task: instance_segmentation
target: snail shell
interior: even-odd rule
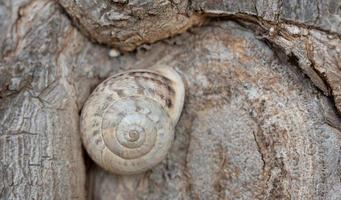
[[[174,139],[174,129],[181,113],[184,101],[185,91],[183,82],[179,74],[172,68],[165,67],[156,69],[147,70],[147,69],[127,71],[110,77],[97,86],[84,105],[81,115],[81,134],[84,145],[89,155],[96,163],[112,173],[119,174],[136,174],[150,169],[164,159]]]

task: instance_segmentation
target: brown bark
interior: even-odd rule
[[[188,85],[185,109],[178,125],[174,145],[166,160],[152,171],[143,176],[127,177],[118,177],[112,176],[98,168],[90,170],[91,199],[128,199],[134,197],[140,199],[288,199],[326,199],[339,198],[339,173],[340,121],[328,99],[314,87],[298,68],[287,62],[279,60],[269,47],[260,41],[250,32],[232,22],[213,22],[206,26],[194,29],[190,32],[161,44],[153,45],[150,51],[143,53],[139,52],[139,58],[133,63],[121,62],[120,66],[133,66],[138,68],[160,64],[177,67],[182,73]],[[330,161],[329,156],[335,157]]]
[[[340,167],[341,121],[337,111],[341,111],[340,20],[337,1],[302,1],[301,5],[293,1],[256,1],[252,4],[241,1],[194,1],[181,7],[188,14],[193,13],[201,19],[205,17],[208,21],[204,26],[195,28],[171,39],[163,38],[186,30],[174,28],[174,32],[160,35],[153,33],[151,42],[163,40],[157,43],[140,47],[135,51],[113,58],[109,56],[109,48],[92,43],[73,26],[63,9],[54,0],[4,0],[0,6],[0,199],[188,199],[341,199]],[[82,149],[79,134],[79,113],[85,100],[93,88],[110,74],[133,68],[145,68],[161,64],[177,67],[188,85],[184,111],[176,129],[176,138],[167,159],[147,173],[134,176],[114,176],[104,171],[89,160]],[[174,10],[168,7],[168,16],[174,16]],[[151,20],[161,24],[169,19]],[[150,24],[149,17],[141,18],[141,26],[145,19]],[[157,8],[156,17],[161,13]],[[72,2],[62,1],[63,5]],[[126,28],[135,28],[129,24]]]
[[[341,86],[340,82],[341,78],[341,52],[340,54],[341,44],[340,40],[341,36],[341,17],[340,8],[341,4],[338,0],[317,1],[299,1],[295,0],[281,1],[268,1],[258,0],[250,2],[248,1],[237,1],[223,0],[219,1],[203,0],[193,1],[192,8],[206,15],[213,17],[221,16],[232,17],[253,30],[262,38],[277,46],[289,56],[292,57],[305,74],[309,76],[313,83],[327,95],[333,95],[337,109],[341,112]]]
[[[85,177],[85,168],[82,156],[81,144],[79,136],[79,118],[78,114],[79,108],[77,104],[75,87],[71,78],[72,70],[70,58],[79,53],[78,44],[84,44],[84,39],[71,25],[67,17],[61,13],[60,7],[54,1],[4,1],[1,6],[7,13],[1,27],[0,86],[1,90],[0,103],[0,181],[0,199],[84,199]]]
[[[115,47],[123,51],[132,51],[142,44],[151,43],[185,31],[192,26],[203,22],[204,17],[196,14],[191,11],[189,1],[185,0],[181,1],[147,0],[127,1],[129,0],[105,1],[79,1],[59,0],[61,4],[69,14],[75,23],[81,29],[83,33],[87,35],[92,39],[100,43]]]
[[[299,1],[295,0],[283,1],[265,1],[261,0],[249,1],[213,0],[179,1],[101,1],[97,2],[60,0],[60,2],[82,31],[92,39],[125,51],[131,51],[142,44],[154,42],[185,31],[188,27],[205,22],[204,17],[229,17],[237,20],[244,24],[248,24],[250,28],[256,32],[263,38],[277,46],[289,56],[293,58],[307,75],[311,78],[312,82],[328,96],[332,95],[339,111],[341,111],[341,87],[339,83],[341,71],[340,67],[341,57],[339,49],[341,49],[340,38],[341,33],[340,2],[334,0],[320,1]]]

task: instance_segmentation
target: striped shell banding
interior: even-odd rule
[[[81,115],[81,134],[83,143],[89,155],[96,163],[112,173],[119,174],[133,174],[140,173],[149,169],[156,165],[164,159],[171,146],[174,136],[174,129],[181,113],[184,101],[184,85],[181,78],[177,72],[171,68],[165,67],[156,69],[134,70],[121,73],[110,77],[97,86],[84,105]]]

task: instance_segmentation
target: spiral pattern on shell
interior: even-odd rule
[[[176,71],[171,68],[166,67],[150,70],[134,70],[118,74],[110,77],[100,84],[89,97],[83,108],[81,116],[81,134],[84,145],[89,155],[94,161],[105,169],[116,174],[135,174],[148,170],[160,162],[166,155],[171,146],[174,136],[174,128],[180,116],[182,110],[184,99],[184,85],[181,78]]]

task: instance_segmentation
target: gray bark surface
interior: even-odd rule
[[[303,1],[295,0],[263,0],[245,1],[223,0],[194,0],[191,5],[194,10],[208,14],[217,15],[232,15],[245,14],[259,17],[264,20],[276,22],[287,22],[311,27],[327,31],[333,33],[341,34],[341,27],[340,8],[341,2],[337,0],[301,0]]]
[[[163,43],[153,45],[149,51],[140,54],[135,62],[122,60],[118,66],[130,66],[137,68],[161,64],[178,68],[187,82],[187,95],[184,111],[176,130],[176,138],[171,151],[165,161],[150,172],[140,176],[126,177],[111,176],[99,168],[90,170],[90,183],[92,194],[88,195],[93,199],[255,199],[340,199],[339,161],[340,157],[340,121],[331,103],[309,80],[297,67],[279,59],[267,45],[257,39],[253,33],[232,22],[216,22],[206,26],[194,29],[189,33]]]
[[[213,17],[221,16],[230,17],[236,19],[256,32],[256,34],[279,48],[295,60],[304,73],[310,77],[313,83],[327,95],[333,95],[337,109],[341,112],[341,86],[340,82],[341,78],[341,52],[340,54],[341,44],[340,40],[341,34],[341,12],[340,10],[341,2],[337,0],[318,1],[298,1],[294,0],[284,1],[265,1],[261,0],[251,1],[238,1],[222,0],[218,1],[208,0],[197,0],[192,2],[192,8],[197,11]]]
[[[0,4],[0,199],[341,199],[340,171],[341,121],[341,71],[340,12],[338,1],[302,1],[300,5],[293,1],[256,1],[252,4],[241,1],[191,1],[191,5],[182,5],[185,12],[193,13],[207,23],[201,27],[193,28],[171,39],[166,39],[164,34],[152,36],[154,44],[140,46],[133,52],[111,57],[113,50],[91,42],[88,38],[95,40],[91,35],[84,36],[72,23],[64,10],[57,2],[50,0],[2,0]],[[186,83],[186,98],[184,110],[176,130],[176,138],[167,159],[153,169],[144,174],[133,176],[116,176],[104,171],[93,163],[83,151],[79,134],[79,113],[84,102],[94,87],[111,74],[134,68],[146,68],[162,64],[178,68]],[[173,16],[171,6],[168,16]]]
[[[79,135],[79,107],[76,100],[76,91],[71,78],[73,57],[80,57],[78,43],[82,44],[85,42],[75,28],[72,27],[68,18],[62,14],[60,7],[53,1],[10,1],[0,3],[1,11],[6,10],[6,14],[2,16],[1,24],[0,83],[0,199],[85,199],[85,167],[82,155],[82,150]]]
[[[146,43],[151,43],[185,31],[191,26],[202,23],[204,17],[197,15],[190,10],[190,3],[186,0],[181,1],[155,0],[137,0],[131,1],[125,0],[103,1],[79,1],[59,0],[60,3],[65,9],[71,17],[76,25],[90,38],[100,43],[115,47],[123,51],[131,51],[135,49],[139,46]]]
[[[185,31],[191,26],[203,23],[210,17],[226,17],[241,21],[241,23],[248,23],[250,29],[254,30],[259,36],[277,46],[295,61],[311,79],[313,83],[327,95],[332,96],[339,111],[341,111],[341,87],[338,83],[341,78],[340,60],[341,56],[340,50],[341,20],[340,2],[336,0],[318,1],[299,1],[295,0],[283,1],[264,1],[260,0],[254,1],[208,0],[184,1],[166,1],[162,0],[154,1],[137,0],[133,1],[76,1],[60,0],[61,4],[66,10],[77,26],[90,38],[104,44],[126,51],[131,51],[143,44],[155,42]]]

